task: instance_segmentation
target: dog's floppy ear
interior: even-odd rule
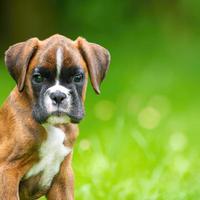
[[[18,43],[14,45],[9,47],[9,48],[5,53],[5,62],[10,74],[16,82],[18,87],[18,89],[21,93],[22,89],[23,91],[25,79],[29,64],[31,60],[31,59],[34,55],[35,54],[38,47],[38,41],[40,41],[36,38],[32,38],[24,42]]]
[[[88,41],[81,37],[78,37],[77,39],[78,47],[86,63],[89,73],[92,85],[94,89],[97,94],[100,94],[100,85],[103,80],[104,79],[109,66],[110,60],[110,53],[106,49],[99,45],[93,43],[89,43]]]

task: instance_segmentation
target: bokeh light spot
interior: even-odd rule
[[[172,134],[169,140],[169,145],[171,150],[174,151],[181,151],[186,147],[187,143],[187,139],[185,135],[181,132],[177,132],[173,134]]]
[[[188,160],[182,156],[179,156],[175,157],[175,158],[173,166],[174,164],[174,170],[176,171],[181,175],[185,174],[188,170],[189,166],[190,165]]]
[[[89,150],[91,146],[91,144],[89,140],[87,139],[82,139],[79,144],[80,149],[84,151]]]
[[[145,108],[140,112],[138,117],[138,121],[141,127],[148,129],[153,129],[157,127],[160,121],[161,115],[160,117],[160,112],[153,107],[147,107]]]
[[[110,164],[106,157],[102,154],[96,154],[93,158],[93,159],[90,171],[91,171],[91,173],[95,176],[102,176],[102,174],[103,174],[110,168]]]

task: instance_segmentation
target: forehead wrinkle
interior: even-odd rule
[[[71,47],[65,46],[63,54],[64,55],[63,58],[63,66],[67,66],[65,67],[69,66],[74,65],[79,65],[80,61],[80,57],[77,50],[74,48],[70,46]]]
[[[57,72],[56,75],[58,81],[59,77],[62,67],[79,66],[81,66],[85,70],[84,64],[85,65],[82,61],[82,57],[78,49],[70,43],[66,42],[68,41],[61,40],[63,41],[56,40],[49,42],[43,46],[40,50],[41,52],[39,59],[39,65],[50,68],[55,68]]]
[[[39,61],[41,63],[45,63],[46,62],[50,64],[55,64],[55,57],[54,52],[55,52],[54,48],[50,47],[45,50],[44,51],[41,55]]]
[[[40,59],[44,58],[48,51],[50,51],[50,48],[51,50],[53,46],[54,48],[56,41],[54,40],[55,41],[50,40],[46,40],[46,42],[44,39],[43,44],[44,44],[42,49],[40,50],[42,51]]]

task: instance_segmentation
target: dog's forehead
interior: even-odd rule
[[[36,55],[38,64],[40,66],[51,68],[57,67],[58,63],[62,67],[79,66],[85,68],[83,60],[81,55],[77,47],[76,46],[75,42],[63,36],[56,35],[49,38],[43,41],[41,41],[40,46],[38,50],[37,57]]]

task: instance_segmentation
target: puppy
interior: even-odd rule
[[[96,93],[100,94],[100,85],[105,76],[109,66],[110,58],[109,52],[104,48],[96,44],[87,42],[86,40],[80,37],[74,41],[58,34],[52,36],[45,40],[41,41],[37,38],[33,38],[21,43],[15,44],[8,49],[5,54],[5,62],[9,72],[17,84],[5,102],[0,110],[0,200],[24,200],[37,199],[44,195],[50,200],[74,200],[73,183],[73,175],[71,165],[73,146],[78,134],[78,129],[77,124],[81,121],[84,116],[84,105],[88,76]]]

